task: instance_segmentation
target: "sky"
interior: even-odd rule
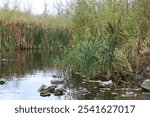
[[[56,9],[53,9],[56,7],[54,7],[56,4],[62,2],[65,6],[66,0],[17,0],[19,2],[17,2],[19,6],[20,6],[22,10],[25,9],[29,8],[29,6],[32,6],[32,13],[37,14],[41,14],[43,11],[44,7],[44,3],[47,3],[48,5],[48,9],[50,14],[52,14],[56,13]],[[3,3],[6,3],[4,2],[9,1],[9,6],[12,7],[15,3],[16,0],[4,0],[0,0],[0,7],[4,6],[3,5]],[[70,0],[67,0],[68,1]]]

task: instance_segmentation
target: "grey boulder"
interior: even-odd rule
[[[144,81],[141,85],[141,87],[145,90],[150,91],[150,79],[148,79]]]

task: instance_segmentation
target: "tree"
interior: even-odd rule
[[[20,9],[19,7],[20,1],[16,0],[15,0],[13,4],[13,11],[16,11]]]
[[[48,8],[48,4],[45,0],[44,3],[44,9],[42,14],[45,16],[47,16],[49,11]]]
[[[27,15],[31,14],[32,10],[32,5],[31,2],[30,4],[28,0],[26,5],[24,5],[24,9],[25,13],[29,14]]]
[[[57,1],[54,5],[54,7],[57,11],[57,15],[59,16],[63,13],[64,9],[64,5],[62,1],[58,2]]]

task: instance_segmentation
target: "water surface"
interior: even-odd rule
[[[0,98],[1,100],[6,99],[10,99],[17,100],[19,99],[32,100],[80,100],[84,99],[88,100],[113,99],[150,99],[150,95],[145,93],[143,95],[141,91],[136,91],[134,92],[138,95],[136,97],[128,98],[123,97],[124,91],[122,90],[115,90],[111,91],[107,89],[103,90],[98,90],[96,87],[97,83],[90,83],[82,80],[82,79],[75,77],[77,78],[70,77],[62,84],[58,84],[58,87],[64,87],[66,91],[65,95],[61,96],[56,96],[52,95],[48,97],[41,97],[38,91],[37,90],[44,84],[48,86],[52,85],[50,81],[54,79],[53,75],[62,75],[62,70],[56,67],[53,63],[55,59],[57,53],[53,53],[46,51],[16,51],[12,52],[0,54],[0,78],[6,79],[6,83],[4,85],[0,85]],[[86,93],[84,92],[86,89]],[[128,88],[128,86],[125,87]]]

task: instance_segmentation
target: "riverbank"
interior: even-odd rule
[[[103,3],[95,0],[78,0],[69,4],[72,6],[67,6],[63,13],[55,16],[42,14],[37,16],[32,14],[28,14],[24,12],[20,11],[15,11],[11,9],[7,6],[3,7],[0,11],[0,50],[1,54],[2,54],[11,50],[50,50],[54,52],[61,52],[61,56],[56,57],[55,61],[55,65],[61,66],[62,69],[71,68],[73,73],[79,72],[81,75],[85,75],[87,81],[92,78],[104,76],[106,80],[114,79],[116,76],[116,79],[122,78],[122,80],[130,80],[132,73],[135,73],[135,75],[145,74],[145,69],[147,69],[150,65],[149,61],[150,45],[149,41],[150,37],[149,8],[150,3],[148,0],[142,1],[134,1],[130,2],[118,1],[111,1],[107,0]],[[147,75],[143,75],[144,77],[149,78]]]

